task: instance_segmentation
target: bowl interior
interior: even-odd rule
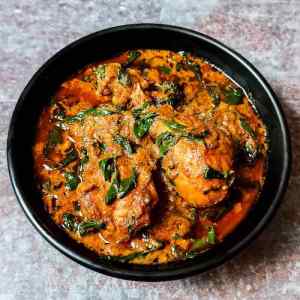
[[[274,94],[266,82],[250,64],[237,54],[216,41],[198,33],[176,27],[148,24],[123,26],[101,31],[81,39],[66,47],[50,59],[34,76],[24,90],[15,109],[11,122],[8,139],[8,161],[11,178],[16,194],[26,214],[37,229],[49,242],[65,254],[80,263],[102,273],[128,279],[143,280],[166,280],[179,278],[201,272],[218,265],[232,256],[256,236],[270,219],[279,203],[287,184],[290,160],[290,151],[289,138],[281,110]],[[216,248],[199,256],[193,260],[156,266],[138,266],[104,261],[96,255],[68,237],[66,233],[53,223],[51,219],[44,209],[35,186],[33,170],[32,146],[34,139],[37,121],[42,108],[48,103],[51,96],[59,85],[66,77],[87,64],[114,56],[122,51],[136,48],[148,48],[167,49],[175,51],[185,50],[205,58],[229,75],[233,79],[247,91],[252,93],[254,104],[266,125],[268,129],[270,142],[269,167],[267,173],[265,185],[259,201],[238,228]]]

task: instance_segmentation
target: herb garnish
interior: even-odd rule
[[[109,159],[104,159],[99,162],[99,166],[103,174],[105,181],[110,181],[114,172],[115,172],[116,165],[115,164],[115,159],[113,158],[107,158]]]
[[[83,172],[84,165],[88,163],[89,159],[88,153],[86,148],[82,148],[81,151],[81,156],[82,156],[80,160],[78,170],[80,174]]]
[[[134,126],[134,133],[136,137],[141,138],[146,134],[147,134],[151,126],[152,125],[157,114],[153,112],[149,112],[151,113],[142,114],[138,115],[136,114]]]
[[[186,128],[186,126],[179,123],[173,120],[164,120],[164,122],[167,126],[168,128],[172,130],[181,131]]]
[[[214,106],[218,106],[220,103],[220,91],[219,87],[215,86],[209,86],[208,88],[208,92],[212,100],[212,102]]]
[[[127,154],[133,154],[133,148],[130,142],[127,138],[122,136],[118,134],[114,136],[114,142],[120,145],[124,149]]]
[[[128,56],[128,60],[126,64],[124,64],[124,67],[127,67],[131,65],[134,61],[140,57],[141,53],[139,51],[133,50],[131,51],[129,51]]]
[[[137,174],[135,169],[132,169],[132,175],[128,178],[124,178],[126,179],[119,180],[117,172],[115,172],[115,175],[110,187],[106,195],[105,199],[105,203],[108,205],[112,204],[115,199],[118,198],[122,198],[126,196],[131,190],[135,188],[137,179]]]
[[[62,129],[59,127],[55,126],[49,133],[48,138],[48,140],[43,150],[44,155],[47,156],[49,155],[51,151],[55,148],[57,144],[61,144],[62,142]]]
[[[105,229],[106,227],[105,223],[96,221],[94,220],[87,220],[89,221],[84,221],[78,224],[77,229],[80,236],[83,236],[89,233],[101,230],[101,229]]]
[[[167,75],[169,75],[171,72],[171,68],[164,66],[159,66],[159,70],[163,73]]]
[[[80,180],[78,176],[75,172],[65,172],[64,175],[66,181],[65,184],[66,188],[71,191],[75,190],[80,182]]]
[[[221,172],[215,169],[208,166],[207,166],[204,171],[203,175],[205,179],[225,179],[227,178],[227,174],[223,172]]]
[[[101,80],[105,79],[106,73],[106,66],[104,65],[100,65],[98,66],[94,69],[94,73],[96,74],[97,79],[101,79]]]
[[[224,97],[224,102],[231,105],[237,105],[242,103],[243,101],[243,93],[241,89],[230,88],[224,91],[224,93],[225,99]]]
[[[155,142],[156,144],[159,148],[160,156],[164,156],[169,150],[171,147],[175,145],[177,140],[175,136],[172,133],[168,132],[163,132],[157,137]]]
[[[76,160],[77,160],[78,156],[77,152],[74,146],[72,146],[70,150],[67,152],[66,156],[58,165],[59,168],[62,168],[66,166],[72,162]]]
[[[247,119],[241,118],[240,119],[240,126],[254,139],[256,138],[256,134],[255,131],[251,128],[250,124],[245,120]]]
[[[68,123],[71,123],[84,120],[87,116],[104,116],[111,115],[117,113],[117,111],[112,110],[106,107],[102,107],[93,108],[82,111],[73,116],[69,116],[65,117],[64,121]]]
[[[102,229],[105,229],[106,227],[105,223],[101,222],[102,221],[90,220],[78,222],[77,217],[70,213],[64,213],[63,218],[63,227],[69,231],[78,232],[80,236],[83,236],[89,233],[96,232]]]
[[[129,75],[125,68],[121,67],[118,73],[118,79],[119,83],[123,85],[123,86],[127,86],[131,85],[131,80]]]

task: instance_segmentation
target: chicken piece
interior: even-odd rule
[[[172,120],[174,117],[174,110],[171,105],[163,105],[154,110],[155,114],[156,113],[160,116],[156,118],[155,119],[151,127],[150,128],[150,134],[153,138],[157,138],[160,134],[167,131],[172,131],[168,127],[164,121],[165,120]]]
[[[163,220],[159,220],[161,221],[159,225],[155,226],[151,232],[154,237],[159,240],[171,240],[171,239],[176,237],[176,236],[180,237],[184,237],[186,235],[191,231],[192,227],[192,222],[186,218],[180,215],[181,214],[174,213],[174,211],[168,211],[164,216]]]
[[[105,103],[109,101],[108,97],[98,95],[94,87],[91,83],[80,80],[75,78],[68,81],[63,84],[57,94],[57,98],[62,98],[61,103],[65,106],[69,107],[77,104],[78,102],[80,105],[80,109],[88,108],[88,107],[100,105],[101,103]]]
[[[215,129],[215,136],[207,138],[207,142],[200,143],[183,138],[179,140],[177,144],[171,149],[164,158],[162,164],[167,176],[175,185],[177,192],[188,202],[192,205],[198,207],[205,207],[213,205],[225,199],[229,191],[230,183],[226,178],[233,167],[234,151],[232,142],[224,133],[219,130]],[[208,169],[212,169],[218,172],[218,176],[209,176],[205,175]]]
[[[94,189],[82,194],[80,198],[80,208],[83,216],[88,219],[97,220],[101,220],[102,222],[102,215],[101,211],[97,205],[97,200],[98,200],[96,188],[95,186],[92,186],[91,189]]]
[[[149,102],[149,98],[150,97],[146,96],[139,83],[135,83],[137,84],[134,84],[131,96],[131,100],[133,107],[137,107],[142,106],[145,102]]]
[[[97,91],[99,95],[108,94],[112,94],[111,102],[115,105],[122,105],[126,104],[129,99],[132,89],[132,84],[130,76],[126,70],[122,69],[121,64],[117,63],[110,63],[101,65],[96,68],[97,84]]]
[[[119,157],[117,161],[117,167],[119,172],[120,178],[129,178],[132,174],[132,170],[135,169],[137,174],[136,187],[123,198],[115,201],[113,215],[113,223],[115,224],[119,241],[127,240],[136,232],[143,227],[150,225],[151,220],[150,215],[152,209],[158,201],[158,197],[155,186],[152,179],[152,172],[155,166],[151,158],[151,153],[144,149],[140,148],[137,152],[130,157],[126,156]]]
[[[97,67],[96,70],[97,84],[97,90],[98,94],[102,95],[105,89],[109,88],[111,82],[115,80],[117,78],[119,70],[121,67],[122,66],[118,63],[111,63],[107,64],[104,64]],[[100,67],[100,72],[97,73],[97,69],[99,70]]]
[[[118,200],[115,204],[113,214],[113,221],[116,226],[116,229],[119,242],[128,240],[132,234],[144,227],[150,225],[151,221],[150,215],[151,209],[155,206],[158,201],[158,196],[153,182],[151,180],[148,185],[143,189],[141,189],[138,187],[126,197]]]
[[[122,106],[126,104],[128,101],[130,97],[132,90],[131,82],[130,84],[129,81],[126,83],[122,83],[117,80],[114,80],[111,85],[111,89],[113,94],[112,101],[113,104],[116,105]]]

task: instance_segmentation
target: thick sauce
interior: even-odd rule
[[[48,107],[42,112],[38,126],[36,140],[33,150],[36,173],[45,207],[55,222],[67,231],[71,237],[106,258],[137,264],[154,264],[189,259],[221,242],[244,218],[258,197],[264,181],[267,154],[266,129],[243,91],[224,74],[202,59],[183,52],[178,53],[161,50],[141,50],[128,52],[110,60],[87,66],[61,84]]]

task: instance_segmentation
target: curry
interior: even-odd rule
[[[245,217],[258,198],[264,183],[264,177],[267,166],[267,131],[246,93],[224,73],[203,59],[182,51],[177,53],[165,50],[136,50],[123,53],[117,57],[86,66],[61,84],[40,117],[33,151],[38,187],[41,192],[41,200],[54,221],[74,239],[106,259],[135,264],[159,264],[189,259],[218,245]]]

